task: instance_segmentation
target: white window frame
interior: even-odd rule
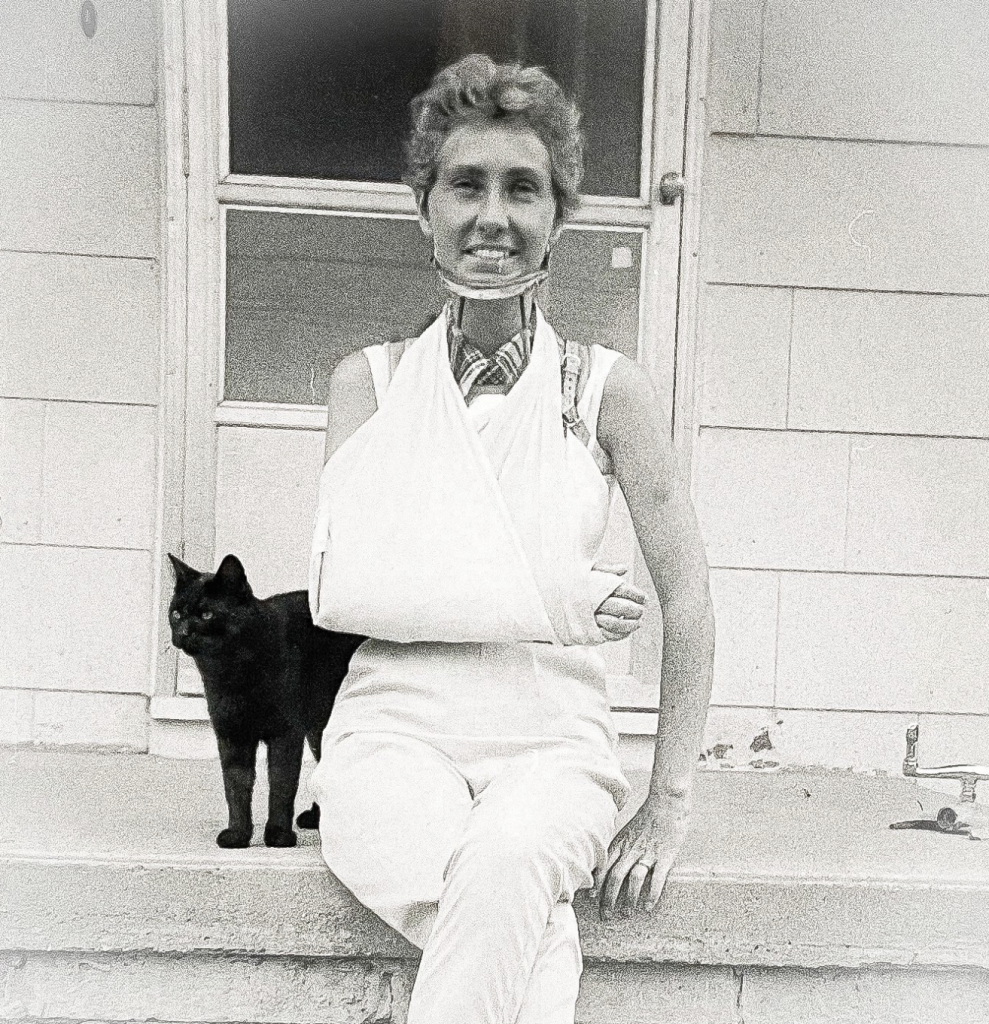
[[[177,0],[163,5],[162,26],[166,228],[163,245],[163,313],[167,371],[164,396],[164,504],[160,512],[160,533],[164,550],[183,550],[191,564],[211,565],[214,559],[217,430],[225,424],[323,431],[326,407],[221,400],[223,375],[225,267],[225,212],[229,209],[408,218],[416,213],[411,193],[404,185],[230,174],[229,162],[226,0]],[[703,97],[707,59],[708,0],[648,0],[639,197],[584,197],[571,228],[642,232],[638,358],[672,408],[673,440],[684,466],[690,464],[695,429],[693,371],[697,317],[700,160],[703,140]],[[621,732],[653,731],[655,714],[643,711],[643,673],[658,668],[655,637],[632,645],[632,675],[619,681],[622,703],[616,710]],[[155,701],[151,712],[165,717],[202,717],[205,710],[192,711],[189,697],[176,697],[176,658],[168,640],[167,599],[162,595],[157,624]],[[672,169],[685,177],[685,198],[673,207],[658,202],[659,176]]]

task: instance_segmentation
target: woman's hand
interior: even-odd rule
[[[661,895],[668,875],[679,853],[686,834],[689,816],[689,808],[686,798],[650,795],[636,813],[618,833],[610,845],[605,865],[595,873],[595,888],[599,895],[601,918],[607,920],[614,914],[622,896],[621,909],[651,911]]]
[[[595,613],[595,622],[609,641],[625,639],[640,627],[646,597],[645,593],[637,587],[627,582],[622,582],[616,590],[602,602]],[[620,565],[594,565],[594,570],[622,576],[627,572],[627,567]]]

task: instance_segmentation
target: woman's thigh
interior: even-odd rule
[[[452,854],[462,837],[473,799],[467,782],[448,757],[426,742],[396,734],[356,733],[324,741],[321,760],[312,779],[320,810],[320,827],[323,855],[330,869],[364,904],[419,946],[428,936],[443,887],[444,875]]]
[[[596,773],[547,753],[536,753],[512,759],[481,788],[468,817],[458,848],[485,848],[489,859],[501,863],[507,880],[533,865],[550,885],[553,900],[571,900],[575,891],[591,885],[593,869],[604,857],[613,835],[618,811],[613,788]]]

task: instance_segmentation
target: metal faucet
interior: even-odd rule
[[[974,802],[976,798],[976,786],[979,781],[989,780],[989,766],[970,764],[947,765],[936,767],[922,767],[918,766],[917,747],[919,736],[919,724],[914,724],[907,729],[906,734],[907,749],[903,765],[903,775],[910,777],[955,779],[961,781],[962,787],[960,799],[961,803]]]
[[[937,767],[922,767],[918,766],[917,747],[919,736],[919,724],[914,724],[907,729],[906,736],[907,749],[903,765],[903,774],[907,777],[957,779],[963,784],[959,804],[940,808],[934,818],[917,819],[891,823],[890,829],[917,829],[967,837],[971,839],[989,838],[985,809],[975,806],[977,782],[989,779],[989,766],[969,764],[946,765]]]

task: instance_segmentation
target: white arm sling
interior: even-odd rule
[[[580,555],[572,480],[566,464],[557,335],[539,314],[529,365],[498,408],[498,427],[479,438],[450,368],[444,316],[432,324],[404,353],[380,407],[329,459],[321,475],[308,592],[314,622],[321,627],[394,641],[487,642],[541,641],[562,644],[595,644],[605,640],[593,617],[598,606],[619,585],[621,577],[592,569],[592,560]]]

